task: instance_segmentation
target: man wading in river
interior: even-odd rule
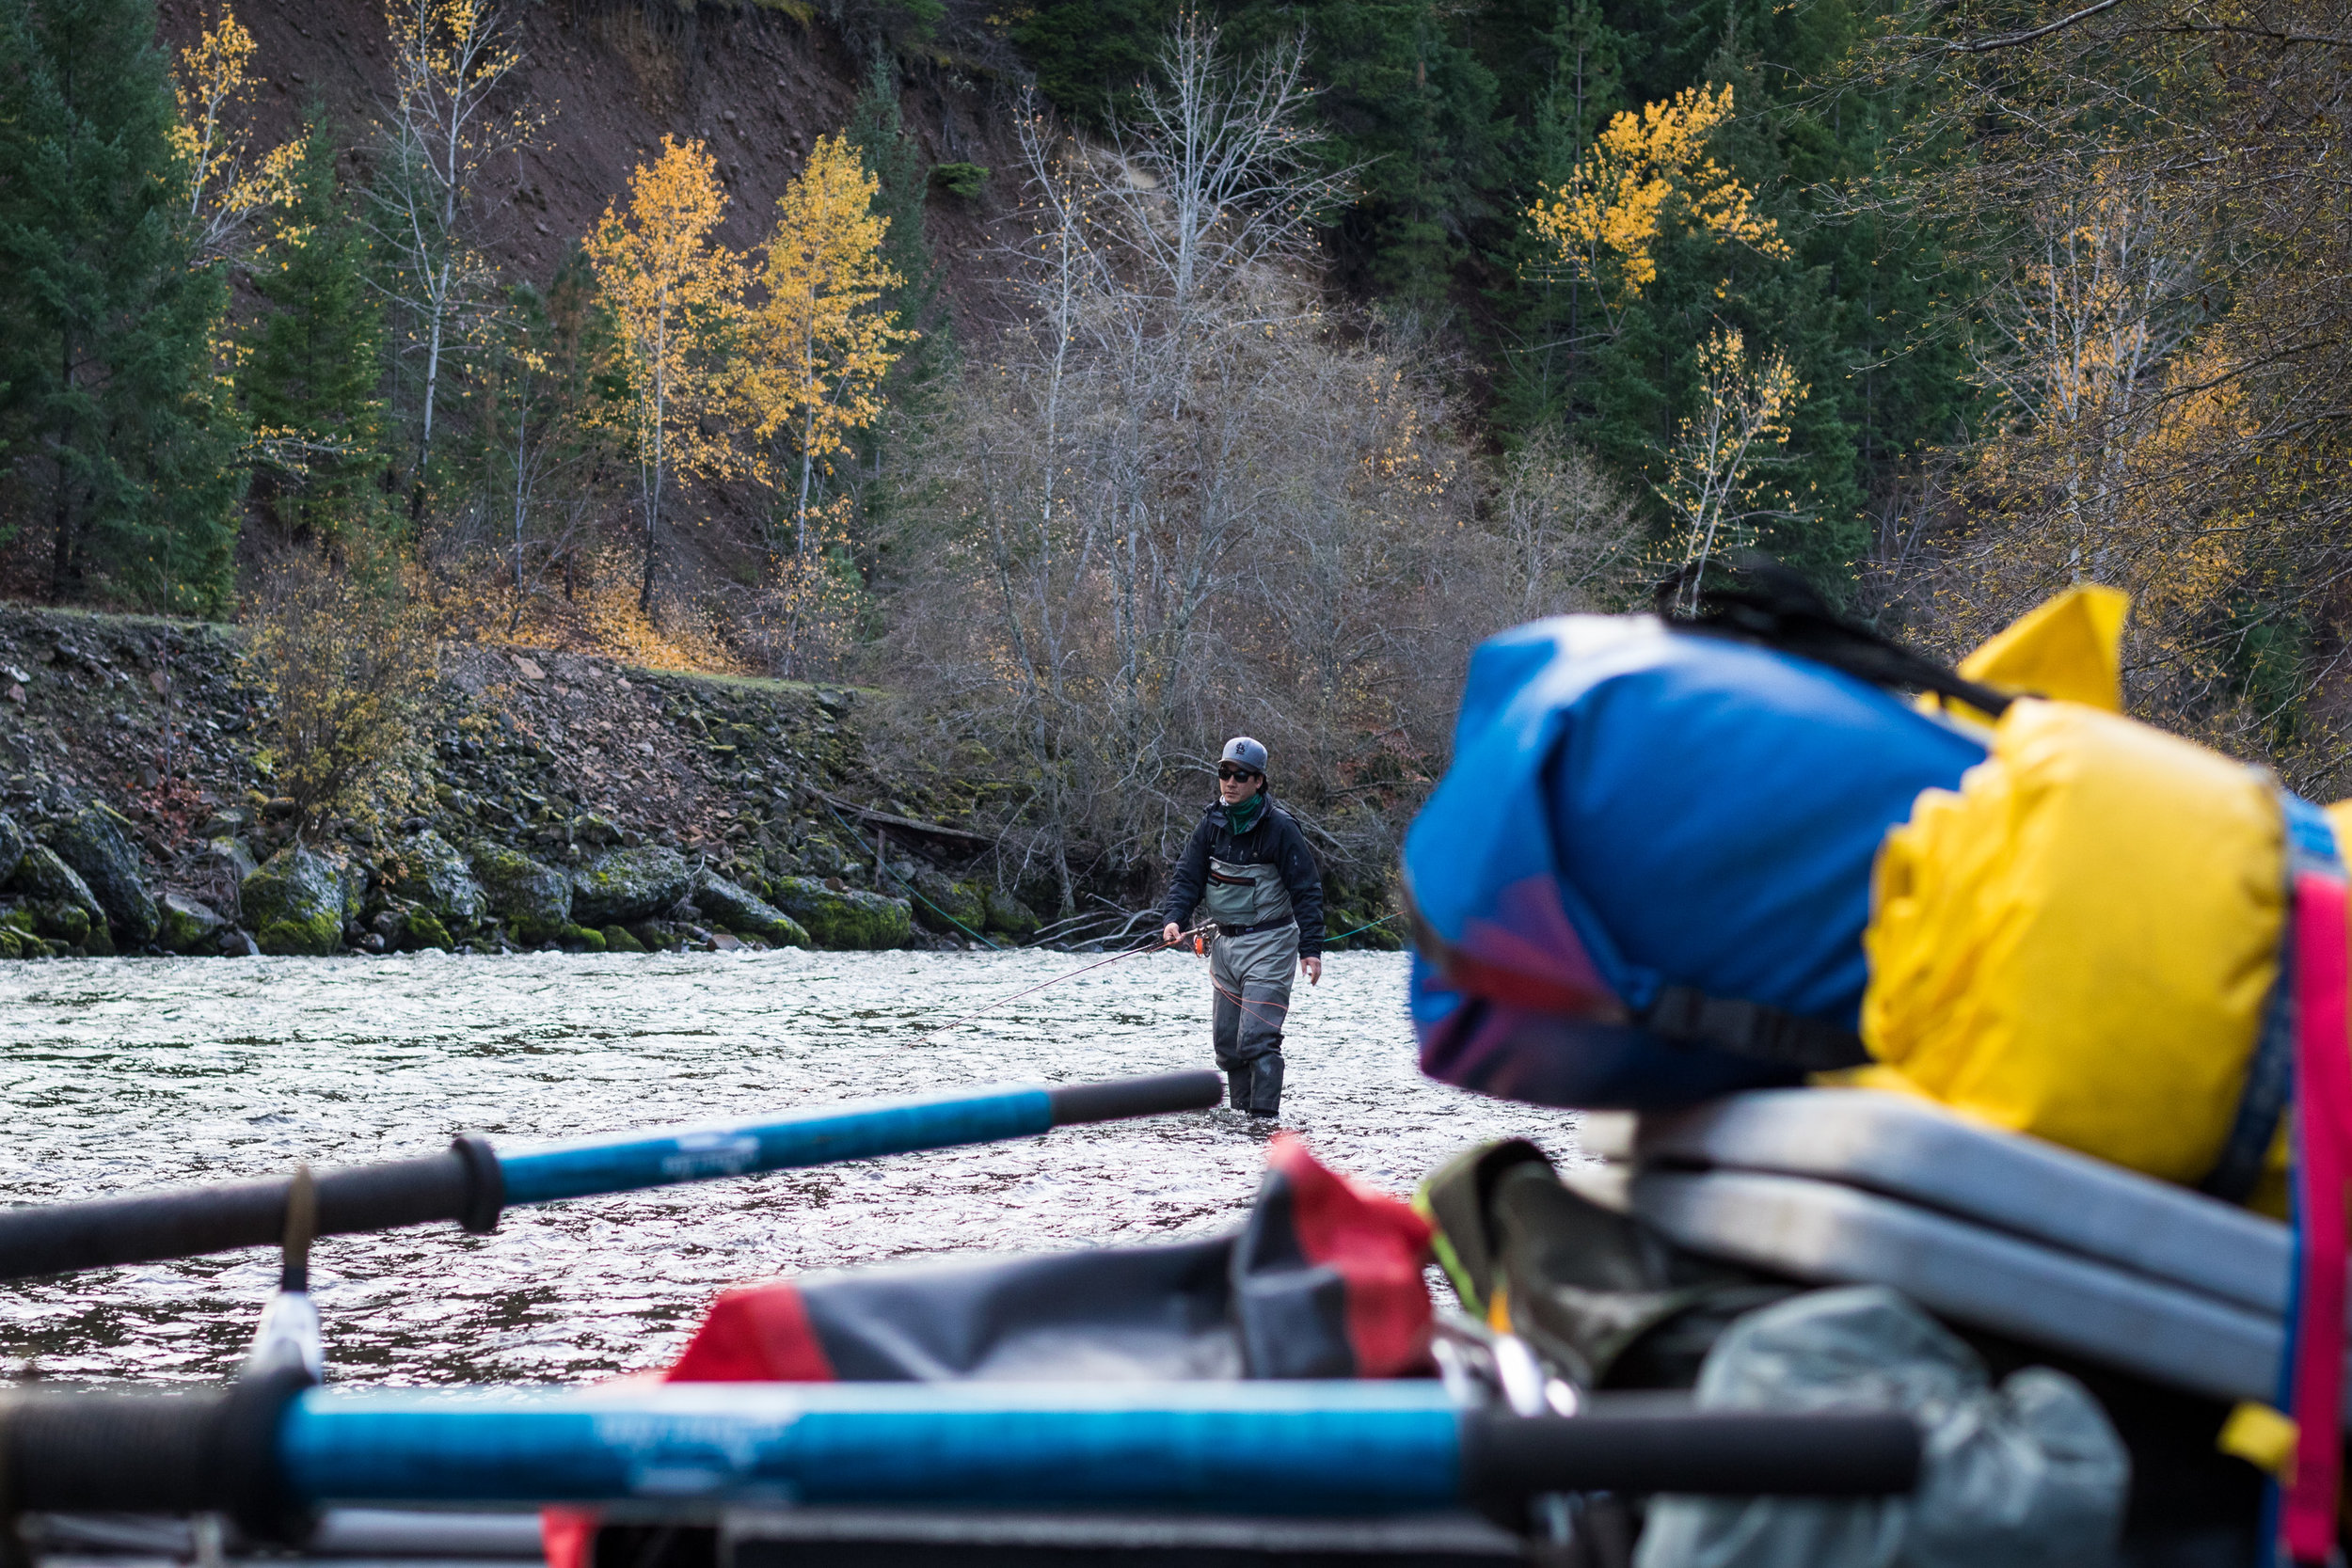
[[[1213,1039],[1216,1061],[1227,1076],[1232,1107],[1263,1117],[1277,1116],[1286,1065],[1280,1050],[1295,965],[1319,984],[1323,936],[1322,894],[1318,867],[1294,820],[1272,803],[1266,789],[1266,748],[1246,736],[1226,743],[1217,771],[1219,798],[1189,838],[1174,870],[1164,910],[1166,941],[1177,942],[1196,908],[1203,903],[1217,930],[1210,947],[1214,1007]]]

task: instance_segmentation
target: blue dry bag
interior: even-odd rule
[[[1458,720],[1453,767],[1408,832],[1403,860],[1419,941],[1411,1000],[1424,1071],[1470,1089],[1535,1102],[1590,1107],[1657,1108],[1801,1079],[1808,1071],[1867,1061],[1857,1037],[1872,863],[1882,838],[1927,787],[1954,788],[1985,750],[1963,731],[1827,664],[1645,617],[1570,616],[1532,624],[1487,641],[1473,657]]]

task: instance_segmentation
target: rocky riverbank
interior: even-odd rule
[[[986,783],[877,770],[860,727],[870,695],[782,682],[651,671],[592,656],[466,644],[445,644],[432,704],[430,779],[400,814],[378,822],[334,821],[300,836],[257,751],[268,715],[230,626],[0,606],[0,957],[505,950],[548,946],[593,951],[792,945],[862,949],[1100,939],[1104,924],[1042,923],[972,820]],[[1340,904],[1335,932],[1367,918]]]

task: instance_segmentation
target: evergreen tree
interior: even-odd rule
[[[1585,284],[1558,266],[1549,249],[1516,211],[1507,211],[1482,232],[1486,312],[1477,332],[1493,365],[1493,418],[1507,442],[1565,422],[1601,325]],[[1492,56],[1510,101],[1530,105],[1515,119],[1500,156],[1510,191],[1534,193],[1564,184],[1609,116],[1624,106],[1618,59],[1626,40],[1604,21],[1598,0],[1543,0],[1539,12],[1517,18],[1518,28],[1489,27],[1481,56]]]
[[[280,526],[332,545],[353,529],[369,527],[382,509],[386,420],[381,395],[383,334],[379,295],[368,285],[373,247],[336,178],[336,144],[324,124],[313,122],[305,137],[290,197],[277,216],[276,234],[254,275],[255,289],[272,308],[254,335],[238,384],[259,447],[277,457],[260,485],[264,504]]]
[[[544,287],[516,285],[493,324],[488,355],[471,400],[471,469],[503,562],[510,600],[507,630],[513,634],[547,577],[560,572],[566,598],[574,592],[579,553],[592,518],[612,486],[599,479],[613,456],[606,438],[628,393],[616,372],[610,322],[596,305],[596,279],[584,248],[575,245]]]
[[[1246,55],[1304,29],[1320,119],[1335,164],[1356,166],[1358,196],[1328,238],[1342,286],[1433,314],[1445,309],[1472,227],[1487,215],[1501,134],[1496,76],[1462,39],[1464,12],[1432,0],[1233,0],[1216,8],[1229,43]]]
[[[1488,412],[1504,442],[1564,431],[1643,490],[1695,396],[1698,346],[1718,331],[1740,331],[1757,353],[1785,352],[1810,393],[1796,405],[1784,458],[1802,517],[1775,524],[1761,543],[1841,594],[1871,545],[1866,513],[1883,503],[1925,447],[1952,440],[1967,414],[1956,347],[1933,330],[1948,277],[1934,235],[1890,219],[1855,220],[1822,210],[1818,191],[1869,170],[1910,106],[1899,97],[1820,99],[1816,86],[1854,44],[1863,21],[1849,0],[1484,0],[1443,8],[1424,0],[1212,0],[1229,44],[1247,52],[1304,27],[1331,157],[1359,167],[1359,198],[1328,236],[1337,283],[1359,299],[1431,312],[1469,297],[1478,309],[1463,325],[1483,358]],[[1599,310],[1593,293],[1531,232],[1525,214],[1545,189],[1562,184],[1611,118],[1707,85],[1736,87],[1739,116],[1711,139],[1708,152],[1753,192],[1787,245],[1774,255],[1669,240],[1657,250],[1658,280],[1620,314]],[[1089,117],[1112,108],[1119,85],[1140,76],[1160,0],[1124,0],[1136,27],[1110,30],[1092,0],[1045,0],[1017,34],[1058,105]]]
[[[880,255],[882,262],[900,281],[884,292],[883,303],[896,316],[898,325],[922,335],[905,352],[894,371],[894,394],[929,382],[954,361],[953,325],[940,294],[941,273],[926,234],[925,207],[931,170],[917,139],[905,129],[899,106],[895,67],[887,54],[876,53],[844,135],[877,183],[870,210],[889,222]]]
[[[1153,77],[1158,46],[1178,15],[1178,0],[1045,0],[1026,11],[1011,29],[1012,41],[1031,69],[1045,98],[1062,112],[1094,127],[1125,116],[1136,86]]]
[[[0,381],[8,384],[0,420],[17,454],[8,503],[17,518],[49,530],[50,589],[58,599],[106,598],[199,611],[215,611],[227,599],[241,481],[238,420],[214,383],[215,337],[226,307],[227,283],[219,266],[199,266],[170,137],[176,107],[150,0],[0,0]]]

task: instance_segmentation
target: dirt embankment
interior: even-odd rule
[[[545,280],[666,135],[709,144],[731,198],[723,238],[739,249],[758,242],[772,225],[776,203],[818,137],[843,129],[865,81],[865,66],[828,26],[765,7],[701,7],[660,18],[653,8],[575,1],[502,8],[521,61],[503,85],[498,107],[545,118],[528,148],[484,172],[479,188],[485,242],[512,280]],[[390,90],[390,53],[381,0],[230,0],[257,42],[249,71],[267,84],[256,105],[257,129],[264,145],[294,135],[305,115],[323,110],[346,143],[363,147]],[[948,64],[898,65],[901,115],[931,163],[975,163],[992,167],[994,178],[977,200],[933,190],[924,218],[951,299],[967,304],[978,298],[990,276],[982,261],[989,217],[1016,193],[1004,97],[1015,85]],[[161,0],[163,40],[176,54],[218,17],[219,0]]]

